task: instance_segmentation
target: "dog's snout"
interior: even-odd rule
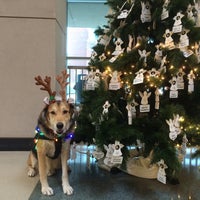
[[[56,126],[58,129],[62,129],[64,125],[62,122],[58,122],[56,125]]]

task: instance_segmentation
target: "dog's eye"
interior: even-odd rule
[[[70,112],[68,110],[64,110],[63,113],[64,114],[66,114]]]
[[[54,111],[49,112],[53,115],[57,114],[54,112],[56,111]]]

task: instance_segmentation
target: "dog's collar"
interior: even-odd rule
[[[35,128],[35,131],[36,135],[34,139],[36,140],[40,139],[47,140],[53,140],[57,142],[58,141],[63,139],[63,141],[67,141],[65,140],[72,139],[74,135],[74,133],[72,132],[68,132],[61,134],[54,134],[54,137],[50,138],[46,136],[45,135],[40,129],[38,126]],[[51,132],[53,132],[52,130]]]

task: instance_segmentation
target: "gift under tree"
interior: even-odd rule
[[[94,46],[89,65],[89,73],[85,81],[81,110],[77,122],[76,139],[97,145],[96,157],[101,166],[110,169],[115,166],[133,175],[145,178],[157,178],[160,182],[165,183],[167,179],[172,180],[177,179],[181,166],[181,162],[184,156],[187,145],[198,140],[198,129],[191,131],[188,127],[198,123],[200,115],[200,86],[199,82],[200,42],[200,7],[197,1],[191,0],[153,0],[149,1],[135,0],[108,0],[107,3],[111,10],[107,16],[108,24],[98,28],[95,32],[98,37],[98,43]]]

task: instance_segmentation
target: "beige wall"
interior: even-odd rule
[[[0,25],[1,29],[0,34],[0,114],[0,137],[33,137],[38,115],[43,107],[43,98],[48,95],[34,84],[34,76],[38,75],[47,75],[54,76],[61,69],[65,69],[66,18],[66,0],[0,0]],[[55,82],[51,84],[54,86]]]

